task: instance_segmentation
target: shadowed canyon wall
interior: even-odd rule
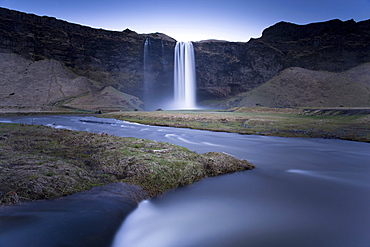
[[[302,26],[284,22],[278,23],[264,30],[261,38],[253,39],[245,43],[238,43],[215,41],[195,42],[196,53],[197,79],[200,97],[206,99],[223,98],[231,94],[248,91],[265,82],[284,69],[291,67],[299,67],[312,70],[335,72],[341,72],[370,61],[370,20],[357,23],[352,20],[344,22],[336,20],[326,22],[309,24]]]
[[[61,62],[67,67],[78,74],[111,86],[123,91],[140,96],[143,80],[143,46],[146,36],[152,37],[155,40],[163,40],[166,48],[166,55],[171,56],[175,41],[164,35],[159,34],[141,35],[129,30],[125,30],[121,32],[108,31],[100,29],[95,29],[65,22],[54,18],[37,16],[0,8],[0,52],[11,53],[15,53],[31,60],[53,59]]]
[[[43,17],[0,8],[0,53],[14,53],[30,61],[30,63],[48,59],[57,61],[73,74],[92,81],[93,88],[86,89],[86,93],[101,90],[108,86],[125,93],[144,99],[144,44],[146,39],[150,40],[151,47],[147,54],[150,65],[145,76],[153,82],[153,94],[160,98],[173,93],[173,67],[175,40],[163,34],[138,34],[127,29],[121,32],[95,29],[47,17]],[[194,42],[197,83],[197,97],[199,101],[224,99],[255,88],[273,77],[283,70],[290,67],[299,67],[307,69],[340,72],[370,61],[370,20],[360,22],[334,20],[326,22],[303,25],[280,22],[264,30],[262,37],[245,42],[207,41]],[[81,88],[76,94],[81,95]],[[10,71],[7,76],[12,76]]]

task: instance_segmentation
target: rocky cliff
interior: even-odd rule
[[[370,20],[358,22],[351,20],[343,22],[339,20],[333,20],[328,22],[299,25],[283,22],[278,23],[264,30],[261,38],[253,39],[245,43],[219,42],[212,41],[200,42],[195,43],[196,51],[197,79],[200,97],[206,99],[224,98],[230,95],[250,90],[270,79],[284,69],[291,67],[299,67],[307,69],[320,71],[341,72],[370,61]]]
[[[173,66],[167,66],[167,71],[163,71],[162,63],[164,59],[156,59],[159,55],[171,58],[175,41],[166,35],[158,34],[141,35],[129,30],[118,32],[95,29],[65,22],[54,18],[38,16],[0,8],[0,53],[14,53],[32,62],[49,59],[62,63],[66,68],[75,74],[97,82],[96,87],[104,88],[106,86],[111,86],[119,90],[142,98],[144,87],[143,61],[144,51],[144,43],[147,38],[151,40],[154,50],[150,53],[154,76],[161,84],[172,85],[172,81],[167,74],[173,74]],[[87,88],[87,92],[92,91]]]
[[[38,16],[0,8],[0,54],[15,54],[25,59],[30,63],[47,60],[57,62],[73,76],[90,83],[82,93],[78,85],[76,92],[71,92],[71,97],[83,94],[99,95],[100,91],[107,87],[135,96],[144,101],[147,110],[165,106],[161,99],[171,98],[173,93],[173,49],[177,41],[163,34],[138,34],[127,29],[121,32],[97,29],[69,23],[54,18]],[[312,70],[323,70],[333,72],[340,72],[370,61],[370,20],[361,22],[333,20],[327,22],[302,25],[280,22],[266,29],[261,37],[244,43],[217,41],[208,41],[194,42],[196,60],[197,92],[198,101],[224,99],[237,94],[251,90],[272,78],[281,71],[290,67],[299,67]],[[8,78],[14,77],[10,69],[1,71]],[[16,82],[26,84],[30,82],[23,77]],[[56,104],[50,100],[44,104]],[[2,79],[2,84],[6,86],[6,80]],[[6,68],[6,60],[1,62]],[[71,79],[71,86],[75,83]]]
[[[140,110],[143,103],[136,97],[122,93],[109,85],[101,89],[102,83],[93,80],[83,76],[79,76],[73,73],[60,62],[52,59],[46,59],[35,61],[30,60],[13,53],[0,53],[0,112],[15,112],[58,111],[62,110],[57,106],[93,111],[99,111]]]

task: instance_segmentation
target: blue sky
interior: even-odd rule
[[[164,33],[179,41],[195,41],[209,39],[216,39],[232,41],[248,41],[251,37],[258,38],[264,29],[280,21],[284,21],[301,24],[337,19],[346,20],[353,19],[357,21],[365,20],[370,18],[370,0],[244,0],[161,0],[135,0],[131,1],[121,0],[0,0],[0,6],[11,9],[43,16],[44,15],[54,17],[70,22],[103,29],[120,31],[128,28],[139,33],[150,33],[159,32]]]

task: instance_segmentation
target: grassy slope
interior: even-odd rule
[[[322,71],[316,71],[300,68],[287,68],[262,85],[248,92],[242,93],[223,102],[218,104],[226,109],[235,106],[254,106],[258,105],[270,107],[337,107],[341,106],[348,107],[370,107],[370,63],[366,63],[344,72],[338,73]]]
[[[103,87],[102,83],[75,74],[69,69],[59,62],[51,59],[46,59],[38,61],[32,61],[15,54],[0,52],[0,112],[7,113],[57,112],[64,112],[68,110],[55,106],[65,106],[74,109],[93,111],[112,111],[140,109],[141,101],[136,97],[121,92],[110,86]]]
[[[217,131],[233,132],[243,134],[253,134],[288,137],[305,137],[334,138],[359,141],[370,142],[370,115],[338,115],[337,109],[331,114],[306,114],[302,109],[283,108],[246,107],[244,108],[234,108],[233,112],[173,111],[141,112],[124,112],[107,114],[106,116],[113,117],[119,119],[146,124],[178,127]]]
[[[151,197],[173,188],[190,184],[205,177],[246,170],[254,167],[246,161],[233,158],[225,154],[217,153],[197,154],[181,147],[166,143],[155,142],[142,139],[114,137],[110,135],[55,129],[41,126],[8,124],[0,124],[0,204],[16,203],[21,200],[50,199],[89,189],[94,186],[102,185],[107,183],[121,181],[140,186],[146,190]]]
[[[101,90],[93,93],[91,92],[85,95],[71,99],[69,102],[64,104],[64,106],[92,111],[98,111],[96,110],[106,111],[135,110],[141,110],[140,106],[142,103],[138,98],[121,92],[110,86],[107,86]]]

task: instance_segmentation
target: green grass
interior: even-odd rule
[[[290,137],[321,138],[332,138],[368,142],[370,141],[370,115],[339,115],[334,110],[328,115],[305,115],[302,109],[252,107],[250,108],[237,108],[230,112],[182,111],[128,112],[110,113],[105,115],[105,117],[111,117],[123,120],[152,125],[167,126],[205,130],[229,132],[244,134],[251,134],[275,136]]]
[[[193,183],[205,177],[246,170],[254,167],[245,160],[238,160],[224,154],[198,154],[187,149],[167,143],[157,142],[142,139],[117,137],[111,135],[72,131],[32,125],[0,124],[0,189],[1,193],[0,204],[7,204],[25,200],[50,199],[89,189],[94,186],[121,181],[140,186],[151,196],[160,194],[168,190]],[[209,161],[208,157],[212,157],[213,161]]]

